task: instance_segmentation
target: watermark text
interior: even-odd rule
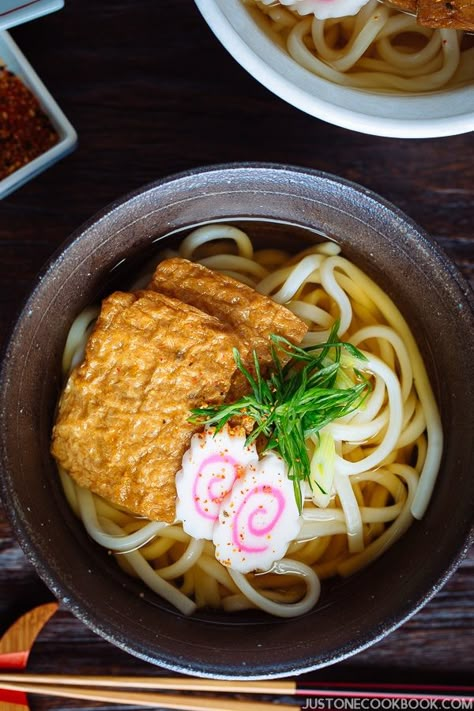
[[[417,711],[474,711],[474,698],[449,698],[377,697],[366,698],[356,697],[321,697],[307,697],[301,705],[302,711]]]

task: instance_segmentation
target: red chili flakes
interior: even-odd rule
[[[43,153],[57,143],[59,138],[47,115],[42,111],[37,100],[31,92],[16,75],[4,67],[0,67],[0,179],[4,178]]]

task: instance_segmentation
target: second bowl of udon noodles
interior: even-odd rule
[[[284,166],[244,164],[203,169],[161,180],[110,206],[80,229],[46,268],[19,318],[7,348],[2,369],[2,445],[4,494],[13,525],[26,552],[56,596],[97,633],[136,656],[171,669],[202,676],[256,678],[295,674],[336,662],[376,642],[408,618],[436,592],[456,566],[468,545],[472,511],[472,446],[466,433],[472,432],[473,334],[472,299],[464,282],[427,236],[403,214],[370,192],[329,175]],[[61,361],[68,330],[78,313],[115,289],[126,289],[150,257],[165,249],[175,248],[193,229],[207,223],[229,224],[244,230],[258,248],[269,247],[294,252],[327,240],[340,246],[343,255],[361,268],[395,301],[416,336],[441,411],[445,445],[440,472],[428,509],[391,548],[366,568],[347,578],[323,581],[319,604],[303,615],[289,619],[273,617],[258,610],[228,611],[199,609],[191,617],[182,614],[140,582],[122,571],[107,551],[92,541],[66,502],[50,452],[51,429],[61,385]]]
[[[194,0],[212,31],[234,58],[256,79],[282,99],[311,115],[335,125],[372,135],[403,138],[430,138],[465,133],[474,130],[474,58],[473,37],[464,36],[459,47],[460,34],[453,30],[436,30],[431,38],[431,30],[420,28],[421,32],[427,34],[425,47],[416,55],[404,52],[403,45],[407,37],[416,36],[414,19],[400,12],[390,19],[390,13],[397,13],[376,0],[372,0],[360,10],[356,21],[344,41],[333,39],[334,32],[345,25],[332,26],[333,20],[319,21],[312,26],[311,16],[299,17],[277,3],[263,3],[258,0]],[[400,27],[400,20],[409,26]]]

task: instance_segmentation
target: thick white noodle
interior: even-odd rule
[[[419,402],[416,407],[414,416],[403,430],[401,435],[395,448],[400,449],[416,441],[426,429],[426,421],[422,406]]]
[[[84,309],[77,317],[70,328],[67,338],[63,354],[62,365],[62,370],[64,374],[68,374],[71,370],[83,360],[88,331],[91,325],[97,317],[99,313],[99,308],[95,306]]]
[[[317,345],[324,343],[328,340],[330,333],[330,329],[323,329],[325,330],[312,331],[308,331],[305,335],[302,341],[302,346],[305,347]]]
[[[345,72],[352,68],[365,53],[387,22],[389,15],[389,10],[385,7],[379,7],[376,13],[372,13],[372,4],[369,3],[362,8],[358,14],[356,22],[357,31],[353,33],[343,52],[335,50],[327,44],[324,31],[326,22],[312,22],[310,29],[315,48],[320,57],[331,64],[332,68],[340,72]]]
[[[350,553],[358,553],[364,549],[363,532],[363,527],[360,508],[349,478],[339,472],[336,466],[334,481],[336,492],[338,496],[344,513],[348,539],[348,545]]]
[[[321,254],[328,256],[333,256],[337,255],[341,253],[341,249],[340,245],[336,242],[332,241],[324,241],[310,248],[308,251]],[[328,240],[327,236],[320,232],[317,233],[323,238]]]
[[[371,393],[364,404],[364,408],[354,414],[351,418],[351,424],[358,424],[369,423],[376,418],[383,406],[386,390],[384,381],[380,378],[376,378],[374,386]]]
[[[258,279],[262,279],[268,275],[268,270],[253,260],[248,258],[235,255],[216,255],[198,260],[200,264],[208,268],[216,271],[231,270],[238,274],[248,274]]]
[[[414,497],[412,507],[412,513],[415,518],[422,518],[429,502],[440,466],[443,447],[443,435],[439,413],[427,373],[416,342],[406,321],[387,293],[383,290],[356,266],[347,260],[340,257],[338,267],[354,280],[363,285],[386,320],[399,334],[403,341],[408,352],[413,372],[414,381],[418,395],[424,411],[427,425],[428,446],[419,484]]]
[[[324,432],[327,432],[332,435],[334,439],[341,440],[352,443],[363,443],[369,439],[376,436],[387,424],[389,420],[389,413],[386,409],[382,414],[370,421],[365,423],[352,422],[349,424],[339,424],[335,422],[328,425],[324,428]]]
[[[403,420],[402,427],[402,432],[408,427],[411,420],[414,416],[417,408],[421,407],[419,400],[418,400],[414,391],[412,391],[409,396],[407,400],[404,404]]]
[[[305,257],[296,265],[290,269],[289,273],[279,291],[271,295],[271,298],[278,303],[284,304],[290,300],[296,293],[301,286],[319,267],[323,259],[323,255],[313,254]],[[257,289],[260,293],[269,295],[273,288],[275,280],[280,272],[276,272],[260,282]],[[286,268],[284,272],[288,271]]]
[[[99,522],[95,507],[92,493],[87,489],[77,486],[76,490],[78,503],[82,519],[89,535],[99,544],[115,552],[129,552],[138,548],[146,544],[164,528],[169,524],[151,521],[142,528],[131,534],[125,535],[121,529],[119,535],[110,535],[104,532]]]
[[[323,309],[315,305],[303,301],[293,300],[286,305],[289,310],[300,318],[311,321],[313,326],[315,325],[324,328],[326,328],[328,333],[333,322],[333,318]]]
[[[62,486],[66,497],[70,506],[77,517],[80,517],[80,510],[76,492],[76,485],[69,475],[62,467],[58,465],[58,469],[61,481]]]
[[[170,603],[183,614],[188,615],[192,614],[196,609],[196,604],[188,597],[182,593],[175,587],[162,578],[138,551],[127,552],[122,554],[132,568],[141,580],[152,590]],[[104,526],[110,538],[119,536],[121,532],[121,528],[109,520],[105,520]]]
[[[341,85],[386,92],[414,92],[418,93],[440,89],[450,83],[472,81],[474,74],[473,66],[466,68],[466,59],[470,50],[460,51],[462,32],[449,29],[432,30],[419,25],[415,18],[403,13],[390,11],[375,0],[371,0],[353,17],[323,20],[309,16],[302,19],[295,13],[293,23],[287,22],[282,26],[274,25],[270,30],[272,37],[279,41],[278,31],[282,30],[287,37],[283,45],[294,60],[309,71],[331,82]],[[412,49],[402,40],[411,35],[414,39]],[[266,14],[270,14],[266,8],[257,2],[257,6]]]
[[[255,589],[249,582],[244,575],[236,571],[229,569],[229,573],[235,584],[248,600],[257,607],[275,616],[282,617],[291,617],[304,614],[313,608],[320,596],[320,582],[316,573],[308,566],[303,563],[289,559],[282,559],[276,563],[271,572],[282,574],[289,574],[301,576],[306,584],[306,593],[300,601],[293,603],[279,603],[269,599],[264,595]]]
[[[327,258],[320,267],[321,283],[326,292],[332,297],[337,304],[339,309],[339,321],[338,336],[341,337],[348,329],[352,320],[352,308],[351,303],[346,293],[339,285],[335,277],[334,270],[339,263],[340,257],[336,256]]]
[[[235,242],[240,256],[245,257],[249,259],[253,259],[253,245],[247,234],[241,230],[233,226],[219,223],[214,224],[205,225],[192,231],[181,243],[179,249],[179,255],[184,258],[191,259],[194,253],[199,246],[213,240],[220,239],[229,239]]]
[[[330,508],[322,509],[305,507],[302,514],[304,522],[303,526],[298,537],[299,539],[303,539],[304,528],[304,524],[309,523],[314,523],[341,522],[345,524],[346,518],[343,510]],[[362,523],[386,522],[394,520],[400,514],[402,504],[400,503],[390,505],[381,507],[359,507]]]
[[[355,462],[348,461],[337,455],[335,464],[336,470],[339,474],[351,475],[370,470],[381,464],[386,457],[394,450],[402,430],[403,405],[400,386],[397,376],[381,360],[367,352],[363,351],[367,359],[364,368],[382,379],[387,389],[390,414],[389,423],[383,440],[371,453],[362,459]]]
[[[242,283],[254,289],[257,285],[258,281],[251,277],[245,274],[236,271],[230,270],[217,270],[224,274],[233,278]]]
[[[405,403],[410,393],[413,382],[413,372],[408,353],[402,339],[399,335],[392,327],[381,325],[375,326],[368,326],[361,329],[351,336],[349,340],[354,346],[359,346],[361,342],[371,338],[386,340],[392,345],[396,353],[400,367],[401,375],[400,374],[402,397]]]
[[[406,531],[413,521],[413,517],[411,511],[413,501],[418,483],[418,478],[417,474],[413,468],[407,465],[393,464],[386,469],[405,480],[408,488],[408,492],[405,504],[400,514],[397,518],[379,537],[375,539],[360,553],[353,557],[346,560],[338,566],[338,572],[342,575],[350,575],[360,569],[379,556],[392,545]]]
[[[305,542],[326,536],[331,536],[339,534],[347,535],[347,526],[345,520],[312,521],[310,520],[304,522],[298,535],[295,541],[305,541]]]
[[[378,483],[389,492],[395,503],[384,507],[360,507],[361,518],[363,523],[386,522],[394,520],[407,506],[407,496],[406,489],[398,477],[392,471],[382,469],[366,472],[351,477],[351,481],[355,483],[370,482]],[[337,534],[347,534],[344,511],[340,509],[321,509],[306,505],[303,510],[303,518],[304,522],[297,540],[306,541],[311,540],[317,537],[330,536]],[[410,473],[414,470],[409,469],[410,482],[412,487],[412,496],[416,486],[416,481]]]
[[[176,561],[172,564],[165,567],[156,569],[156,573],[164,579],[168,580],[180,577],[188,570],[192,568],[198,561],[203,551],[205,542],[203,539],[191,539],[183,555]]]
[[[217,561],[213,553],[211,555],[203,554],[197,562],[197,566],[209,577],[213,578],[224,587],[233,590],[237,592],[238,590],[229,574],[228,569],[224,567],[221,563]]]

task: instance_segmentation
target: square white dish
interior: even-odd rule
[[[64,0],[3,0],[0,4],[0,31],[37,18],[60,9],[64,6]]]
[[[33,94],[39,102],[41,108],[48,116],[59,137],[58,143],[31,161],[0,181],[0,199],[5,197],[58,160],[74,149],[77,142],[77,135],[75,130],[30,64],[11,37],[8,32],[4,31],[0,33],[0,61],[6,64],[7,68],[15,74]]]

